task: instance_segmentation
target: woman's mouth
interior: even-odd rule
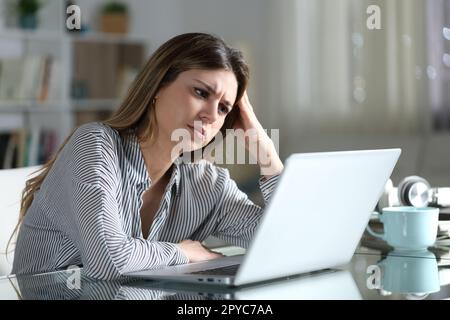
[[[194,134],[195,135],[202,140],[202,141],[206,139],[206,130],[204,128],[195,126],[187,125],[188,127]]]

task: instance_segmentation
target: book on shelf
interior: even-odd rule
[[[7,132],[12,131],[18,128],[23,128],[25,125],[24,117],[19,113],[2,113],[0,117],[0,132]]]
[[[15,100],[19,99],[21,90],[22,75],[25,70],[23,66],[23,60],[18,58],[0,59],[1,68],[0,66],[0,100]]]
[[[31,101],[46,102],[50,100],[57,100],[61,96],[60,92],[61,88],[61,74],[60,62],[49,55],[28,55],[23,57],[17,58],[0,59],[0,101]]]
[[[0,140],[3,140],[0,144],[0,155],[2,155],[0,159],[1,162],[0,165],[3,169],[9,169],[23,166],[23,160],[25,148],[25,144],[24,137],[25,133],[24,130],[16,130],[9,133],[4,133],[0,135]]]
[[[55,130],[49,129],[33,129],[31,130],[20,129],[12,131],[0,133],[0,169],[6,169],[17,168],[27,166],[32,166],[45,163],[51,158],[56,151],[57,147],[57,134]]]

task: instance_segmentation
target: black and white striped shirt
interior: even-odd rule
[[[36,275],[21,275],[13,278],[12,285],[17,284],[16,292],[20,300],[199,300],[212,299],[207,295],[202,295],[195,292],[186,292],[173,290],[173,288],[166,288],[163,282],[157,281],[148,282],[137,279],[131,279],[127,277],[123,277],[109,281],[101,281],[85,276],[83,269],[79,269],[79,279],[75,280],[73,272],[69,269],[56,272]]]
[[[130,130],[128,135],[122,136],[115,130],[101,123],[91,123],[78,128],[63,149],[37,192],[20,229],[16,245],[12,272],[16,274],[38,273],[56,270],[73,265],[82,265],[87,276],[102,279],[114,279],[126,272],[177,264],[187,263],[188,259],[175,244],[187,239],[202,241],[213,235],[235,245],[246,247],[251,239],[262,213],[262,208],[250,201],[245,193],[240,191],[226,169],[218,167],[204,160],[194,163],[175,162],[171,177],[156,213],[147,239],[143,238],[141,226],[140,210],[143,193],[151,184],[136,135]],[[274,176],[264,181],[260,178],[260,186],[265,202],[269,199],[279,176]]]

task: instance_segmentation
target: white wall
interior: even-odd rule
[[[293,152],[317,151],[397,146],[403,148],[404,152],[394,173],[397,180],[408,174],[423,174],[435,185],[450,185],[450,154],[446,137],[435,138],[414,123],[426,115],[419,113],[410,119],[396,114],[389,126],[390,131],[376,130],[377,126],[381,127],[386,116],[386,108],[428,107],[423,96],[428,93],[424,80],[410,79],[398,88],[400,96],[415,93],[422,96],[408,104],[408,96],[401,105],[392,106],[392,87],[386,96],[377,86],[387,79],[391,81],[395,74],[390,71],[386,74],[376,66],[379,62],[383,68],[393,61],[386,50],[388,45],[398,47],[398,57],[394,60],[412,76],[407,63],[413,63],[416,58],[420,66],[426,55],[419,50],[410,53],[402,43],[396,43],[398,37],[402,38],[402,32],[409,32],[414,42],[418,26],[410,23],[412,19],[398,20],[407,15],[420,13],[418,8],[412,7],[408,1],[396,4],[382,0],[376,0],[385,11],[388,31],[394,27],[393,36],[387,33],[387,47],[376,33],[365,33],[365,45],[363,53],[377,52],[352,67],[355,72],[366,73],[367,82],[375,91],[368,96],[367,103],[349,113],[340,112],[349,106],[345,104],[345,96],[339,93],[353,86],[353,77],[344,76],[342,65],[333,66],[332,59],[348,54],[352,55],[352,49],[337,47],[350,40],[356,24],[360,27],[365,21],[363,16],[358,18],[358,14],[369,1],[340,0],[338,4],[321,0],[317,7],[309,0],[287,0],[282,2],[265,0],[126,0],[130,5],[132,18],[131,33],[147,37],[152,44],[152,51],[166,40],[179,33],[198,31],[211,32],[224,37],[230,44],[238,47],[244,51],[251,66],[252,76],[249,93],[256,112],[265,128],[280,128],[280,151],[283,158]],[[286,113],[286,106],[294,102],[300,86],[310,89],[318,98],[304,97],[298,111]],[[98,4],[105,1],[77,0],[87,21],[96,15]],[[309,47],[327,35],[339,35],[314,48]],[[334,29],[323,25],[326,17],[335,22],[342,21]],[[287,5],[296,1],[301,18]],[[301,74],[296,80],[289,77],[292,67]],[[295,36],[302,38],[290,48],[285,46]],[[333,112],[333,100],[330,90],[337,94],[336,108]],[[313,68],[321,61],[329,67],[318,70]],[[415,88],[413,92],[402,89],[405,84]],[[301,61],[300,67],[290,64],[291,61]],[[407,129],[396,130],[396,123]],[[400,10],[405,4],[408,10],[404,12]],[[342,82],[338,88],[332,84]],[[327,10],[332,5],[336,10]],[[351,12],[344,12],[349,8],[353,8]]]

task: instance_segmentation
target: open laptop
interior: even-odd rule
[[[295,275],[339,266],[348,263],[354,253],[366,226],[387,181],[390,176],[401,153],[400,149],[370,150],[293,154],[285,162],[285,167],[275,191],[267,205],[252,241],[245,255],[231,256],[207,261],[167,267],[160,269],[131,272],[124,275],[142,278],[221,285],[238,286],[288,277]]]

